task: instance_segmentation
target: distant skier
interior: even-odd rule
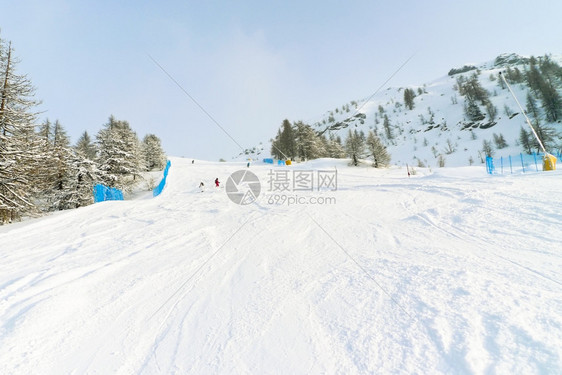
[[[192,160],[192,164],[194,164],[194,160]]]
[[[200,182],[199,188],[201,191],[202,193],[204,190],[204,183],[202,182]]]
[[[219,179],[217,178],[216,177],[215,182],[216,187],[219,187]]]

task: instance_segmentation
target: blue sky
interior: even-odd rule
[[[211,160],[230,159],[240,152],[238,145],[222,132],[148,57],[153,56],[242,147],[253,147],[272,138],[284,119],[314,122],[325,112],[355,100],[368,97],[410,56],[415,56],[389,83],[389,87],[423,84],[446,74],[450,68],[489,60],[506,51],[527,55],[562,54],[561,1],[534,1],[329,1],[141,1],[0,0],[0,37],[11,42],[20,61],[17,72],[27,74],[37,89],[36,97],[42,101],[40,119],[59,120],[75,142],[84,129],[94,136],[111,115],[129,122],[141,138],[149,132],[161,137],[165,149],[170,155]]]

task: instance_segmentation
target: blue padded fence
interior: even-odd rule
[[[273,164],[274,162],[272,158],[264,158],[263,161],[264,163]]]
[[[116,200],[124,200],[122,191],[115,188],[111,188],[101,184],[94,185],[94,203],[105,201]]]
[[[494,158],[490,157],[486,157],[486,169],[488,174],[508,174],[534,172],[543,171],[543,153],[523,154],[504,157],[504,156]],[[559,151],[553,154],[559,160],[561,160],[562,155]]]
[[[168,174],[170,166],[171,166],[171,162],[168,160],[165,168],[163,173],[163,177],[159,184],[153,191],[153,196],[155,197],[161,194],[166,184]]]

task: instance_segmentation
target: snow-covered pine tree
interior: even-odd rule
[[[355,130],[352,132],[350,128],[345,143],[345,149],[347,154],[352,160],[352,165],[356,166],[359,164],[359,160],[365,156],[365,140],[357,130]]]
[[[95,144],[92,141],[87,131],[84,132],[80,137],[77,142],[74,149],[84,157],[92,161],[96,159],[96,154],[97,152]]]
[[[80,153],[70,148],[68,157],[66,172],[63,178],[63,182],[64,190],[61,190],[59,196],[59,209],[70,209],[85,206],[93,203],[93,186],[102,180],[102,173],[98,169],[95,162],[85,157]]]
[[[341,143],[341,139],[338,137],[336,137],[332,134],[330,134],[328,140],[327,139],[326,149],[328,156],[332,158],[345,158],[346,154],[344,149]]]
[[[140,153],[140,143],[136,134],[131,128],[128,122],[117,120],[111,115],[108,122],[98,133],[96,137],[98,146],[98,151],[97,160],[100,171],[104,174],[104,183],[108,186],[128,190],[136,183],[142,169],[142,159]]]
[[[485,116],[472,98],[468,97],[464,107],[465,113],[467,117],[470,121],[479,121],[484,120]]]
[[[48,118],[39,126],[38,133],[39,138],[45,142],[47,144],[51,144],[53,139],[53,127],[51,123]]]
[[[294,159],[297,154],[296,151],[296,135],[292,125],[289,120],[285,119],[282,124],[281,129],[279,129],[275,138],[271,140],[272,144],[271,151],[271,155],[276,158],[281,159]]]
[[[376,168],[382,168],[388,166],[390,162],[391,157],[387,150],[385,146],[380,139],[373,131],[369,131],[367,138],[366,144],[372,157],[374,162],[373,165]]]
[[[53,185],[56,174],[56,167],[55,169],[56,160],[54,152],[54,129],[52,124],[47,118],[39,127],[37,134],[37,155],[42,161],[38,166],[35,174],[37,182],[37,190],[36,194],[39,196],[44,195],[45,191],[50,190]]]
[[[36,114],[31,110],[39,104],[34,98],[35,90],[26,76],[16,74],[16,68],[18,61],[14,58],[11,43],[6,46],[4,41],[0,38],[0,225],[17,219],[26,214],[32,214],[36,212],[36,208],[31,199],[35,181],[33,175],[39,161],[34,154],[36,147],[36,136],[34,125]]]
[[[69,164],[70,152],[70,140],[66,132],[63,127],[57,119],[54,124],[53,137],[53,149],[55,160],[55,169],[56,177],[54,186],[58,190],[63,190],[64,188],[62,179],[66,172],[67,165]]]
[[[48,182],[48,187],[45,192],[49,204],[47,210],[62,210],[77,207],[74,202],[70,202],[75,194],[75,185],[73,178],[72,166],[76,157],[75,152],[70,145],[70,140],[65,130],[58,120],[56,119],[53,130],[53,141],[51,151],[53,158],[53,162],[50,167],[50,174],[51,178]]]
[[[327,152],[326,151],[323,143],[318,135],[310,126],[299,121],[295,124],[296,132],[296,140],[297,156],[303,160],[307,160],[314,159],[326,156]]]
[[[147,134],[143,139],[141,146],[141,151],[145,166],[147,171],[155,170],[161,170],[165,168],[166,162],[166,156],[162,148],[161,141],[156,135],[152,134]]]

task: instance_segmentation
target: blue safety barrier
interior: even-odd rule
[[[492,174],[517,173],[538,172],[543,170],[544,153],[522,154],[521,152],[519,155],[504,157],[493,158],[491,157],[486,157],[486,167],[487,173]],[[561,159],[562,155],[559,151],[553,155],[559,160]],[[498,171],[495,166],[500,166]],[[509,167],[509,170],[506,168]]]
[[[273,164],[274,162],[272,158],[264,158],[263,161],[264,163]]]
[[[171,166],[171,162],[168,160],[165,168],[163,173],[163,177],[159,184],[153,191],[153,196],[155,197],[161,194],[166,184],[168,174],[170,166]]]
[[[493,159],[492,157],[488,156],[486,158],[486,169],[488,174],[493,174],[495,170]]]
[[[122,191],[116,188],[111,188],[101,184],[94,185],[94,203],[105,201],[116,200],[124,200]]]

